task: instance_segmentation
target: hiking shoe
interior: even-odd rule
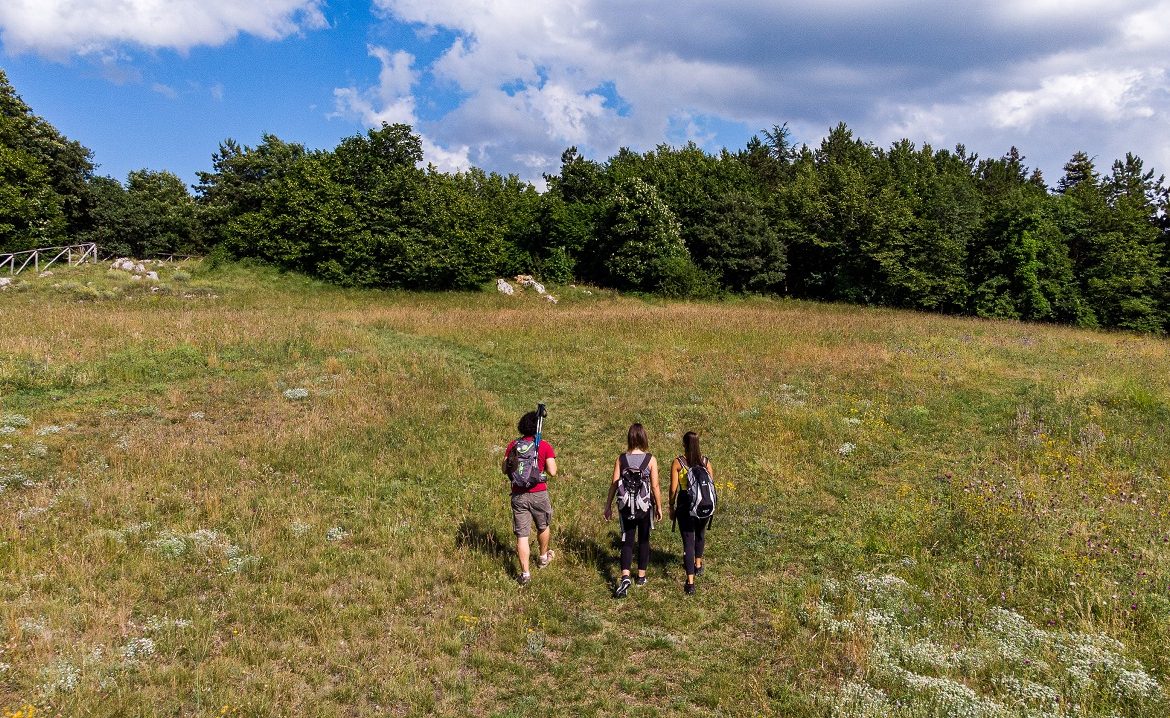
[[[555,552],[550,549],[547,553],[542,555],[538,556],[537,563],[537,568],[543,568],[547,566],[552,561],[555,556]]]
[[[647,576],[638,576],[635,580],[635,585],[640,586],[644,586],[647,582]]]
[[[684,593],[688,595],[693,595],[696,591],[695,584],[693,583],[684,583]]]
[[[697,577],[703,575],[704,570],[704,566],[700,565],[700,566],[696,567],[694,575]]]
[[[618,599],[625,598],[632,582],[628,576],[623,576],[614,593],[614,597]]]
[[[531,573],[521,573],[518,578],[519,586],[526,586],[530,582],[531,578]]]

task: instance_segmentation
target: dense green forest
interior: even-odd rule
[[[142,169],[124,182],[96,175],[91,152],[33,113],[0,70],[0,252],[93,240],[108,254],[143,256],[214,253],[257,259],[344,285],[439,289],[475,287],[496,276],[531,272],[550,282],[579,281],[682,298],[745,292],[1162,333],[1170,327],[1170,195],[1165,180],[1131,154],[1102,169],[1086,151],[1073,154],[1053,188],[1013,147],[1002,158],[979,158],[960,145],[949,151],[902,140],[885,149],[857,137],[844,123],[830,130],[817,147],[795,146],[784,124],[763,131],[740,150],[710,154],[692,144],[639,153],[624,149],[602,163],[566,148],[558,174],[546,176],[546,192],[518,178],[475,169],[454,175],[424,168],[421,141],[407,125],[387,125],[345,139],[333,150],[312,150],[266,133],[254,147],[229,139],[220,144],[192,192],[175,174]]]

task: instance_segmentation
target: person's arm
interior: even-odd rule
[[[675,511],[680,485],[680,466],[677,458],[672,460],[670,474],[669,501],[668,509],[670,517],[673,521],[675,517]]]
[[[550,457],[546,459],[545,466],[545,473],[549,476],[556,476],[557,472],[557,466],[555,457]]]
[[[714,482],[715,478],[713,467],[709,459],[707,459],[706,467],[709,475],[710,475],[712,482]]]
[[[620,479],[620,457],[615,463],[612,481],[609,490],[605,508],[603,513],[605,520],[609,521],[612,517],[612,506],[614,498],[616,494],[618,483]]]
[[[661,520],[662,516],[662,506],[658,465],[656,457],[651,457],[650,465],[651,481],[651,487],[653,492],[655,520]]]

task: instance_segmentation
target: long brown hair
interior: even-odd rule
[[[682,441],[685,453],[685,458],[688,466],[701,466],[703,461],[699,441],[699,437],[697,433],[690,431],[684,434]]]
[[[646,432],[643,426],[639,423],[633,423],[628,430],[627,442],[628,450],[640,449],[644,451],[648,451],[648,440]]]

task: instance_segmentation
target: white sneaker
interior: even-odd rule
[[[538,556],[537,565],[538,568],[543,568],[547,566],[553,559],[555,555],[554,551],[550,549],[547,553],[542,555]]]

